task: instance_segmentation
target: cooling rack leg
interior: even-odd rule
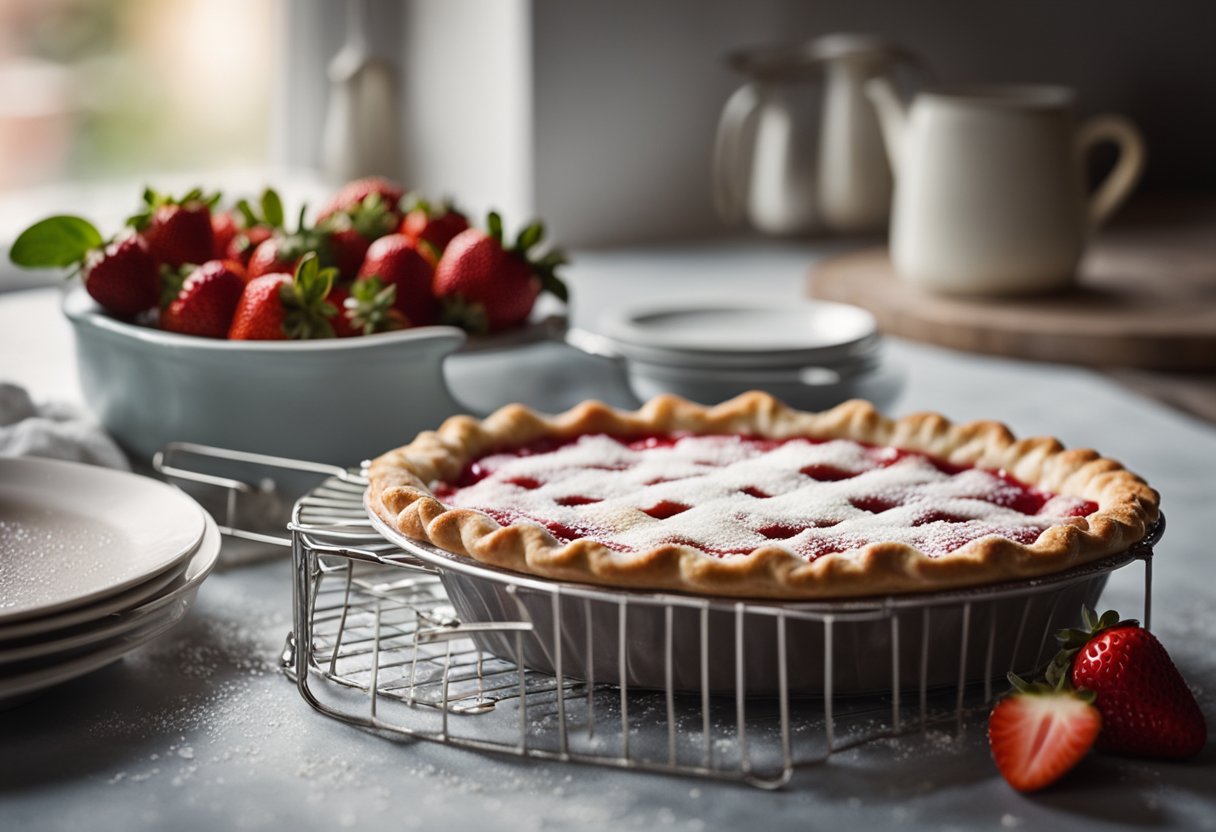
[[[984,668],[984,704],[989,703],[992,699],[992,683],[996,628],[996,610],[989,606],[989,623]]]
[[[375,725],[377,721],[377,707],[379,688],[378,680],[380,664],[382,609],[381,602],[377,599],[374,608],[373,637],[371,657],[371,677],[368,686],[370,717],[371,724]],[[446,706],[443,713],[446,720]],[[354,564],[348,564],[349,568]]]
[[[563,633],[561,611],[561,599],[560,588],[555,588],[551,598],[551,612],[553,620],[553,633],[554,673],[556,680],[556,691],[558,718],[559,754],[564,760],[568,755],[567,717],[565,695],[565,683],[563,667]]]
[[[674,610],[672,606],[668,605],[665,610],[664,657],[665,689],[666,710],[668,734],[668,764],[675,767],[677,758],[677,733],[675,711],[674,689],[673,620]]]
[[[630,723],[628,703],[627,652],[627,600],[623,595],[619,601],[618,614],[618,663],[622,742],[621,743],[621,758],[627,762],[630,758]]]
[[[586,622],[585,645],[586,701],[587,735],[590,740],[595,734],[595,687],[592,608],[590,599],[584,599],[583,604]]]
[[[891,726],[893,734],[899,734],[901,725],[901,705],[900,696],[901,692],[900,673],[900,631],[898,614],[892,614],[890,621],[892,663],[891,667],[892,689],[892,705]]]
[[[789,700],[788,663],[786,632],[786,616],[782,614],[777,616],[778,685],[781,739],[782,743],[783,775],[787,777],[792,774],[791,734]]]
[[[735,605],[735,673],[737,736],[740,755],[740,770],[745,774],[750,771],[750,763],[747,746],[746,723],[744,640],[745,606],[740,603]]]
[[[710,769],[713,765],[713,748],[711,728],[709,673],[708,665],[709,641],[708,635],[709,629],[709,605],[704,603],[700,610],[700,667],[701,693],[701,705],[703,740],[703,759],[705,768]]]
[[[922,731],[927,730],[928,722],[928,699],[927,695],[928,685],[930,616],[930,607],[925,607],[922,611],[922,634],[920,656],[919,681],[919,699],[920,721]]]
[[[960,638],[959,670],[956,695],[956,733],[961,734],[963,729],[964,715],[964,700],[967,675],[966,671],[969,643],[969,637],[971,613],[971,602],[963,604],[962,613],[962,624]]]
[[[292,533],[291,546],[294,577],[293,584],[293,627],[295,639],[295,663],[294,667],[297,685],[305,698],[311,699],[308,689],[308,676],[312,646],[311,625],[309,611],[312,605],[309,597],[310,581],[310,558],[298,533]]]
[[[345,582],[344,597],[337,631],[334,641],[334,646],[329,665],[329,674],[335,674],[337,670],[337,661],[341,651],[343,638],[345,634],[350,606],[350,596],[353,580],[354,561],[347,561],[345,565]]]
[[[824,652],[824,712],[826,749],[825,756],[830,756],[834,749],[834,678],[833,674],[834,664],[833,652],[834,630],[834,619],[830,616],[826,616],[823,622]]]

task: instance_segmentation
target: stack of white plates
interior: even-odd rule
[[[102,667],[160,635],[183,618],[200,585],[215,564],[221,541],[213,520],[187,495],[161,482],[127,473],[59,461],[0,458],[0,705],[17,703],[35,692]]]
[[[783,304],[711,305],[638,309],[618,313],[601,321],[598,335],[574,330],[567,337],[574,347],[623,360],[631,388],[642,401],[660,393],[673,393],[710,405],[752,389],[765,390],[796,407],[816,411],[857,396],[885,404],[898,392],[901,378],[881,361],[881,338],[873,316],[862,308],[838,303],[794,300]]]

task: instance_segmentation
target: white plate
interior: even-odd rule
[[[205,529],[202,509],[183,492],[155,480],[128,473],[74,463],[28,458],[0,458],[0,624],[36,618],[97,602],[145,582],[188,559],[200,542]]]
[[[188,562],[172,568],[139,585],[90,605],[74,608],[52,615],[0,625],[0,643],[77,627],[134,608],[167,587],[185,571]]]
[[[666,363],[710,363],[720,366],[743,362],[752,365],[783,365],[796,361],[812,365],[838,355],[852,354],[867,347],[877,336],[877,325],[871,313],[848,304],[798,301],[777,305],[703,306],[676,308],[667,307],[631,310],[609,318],[603,324],[604,334],[614,340],[627,357]]]
[[[9,675],[0,675],[0,706],[12,705],[38,691],[83,675],[116,661],[127,653],[160,636],[183,618],[203,581],[214,567],[220,549],[221,539],[218,529],[210,517],[205,516],[204,538],[183,574],[163,593],[130,613],[132,622],[128,628],[111,634],[102,641],[94,643],[91,650],[81,653],[79,645],[69,648],[61,661],[55,661],[56,654],[44,654],[38,667],[30,669],[20,665],[9,669]]]

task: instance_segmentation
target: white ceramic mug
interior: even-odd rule
[[[1021,294],[1058,290],[1074,284],[1079,261],[1092,230],[1104,222],[1132,190],[1143,168],[1145,153],[1141,134],[1129,120],[1115,115],[1098,116],[1077,124],[1073,112],[1073,94],[1068,88],[1045,86],[993,87],[921,92],[907,109],[886,78],[870,81],[867,90],[878,109],[896,180],[891,233],[891,254],[896,270],[903,278],[944,293]],[[1107,140],[1120,148],[1116,166],[1091,196],[1085,192],[1084,159],[1092,147]]]

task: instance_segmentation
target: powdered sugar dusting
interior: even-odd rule
[[[917,454],[848,441],[771,440],[734,436],[660,436],[631,441],[592,434],[552,449],[527,448],[478,459],[458,485],[436,484],[436,492],[448,505],[480,509],[503,522],[532,521],[544,525],[560,539],[590,537],[621,551],[638,551],[669,543],[688,543],[720,556],[746,554],[761,546],[777,544],[809,559],[830,552],[849,552],[876,541],[906,542],[933,556],[949,553],[973,540],[994,535],[1029,544],[1045,529],[1097,509],[1087,501],[1045,493],[1014,481],[1003,473],[951,465]]]

